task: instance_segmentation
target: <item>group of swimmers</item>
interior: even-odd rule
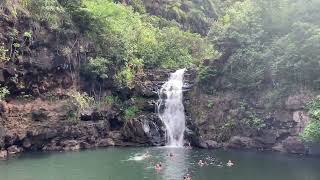
[[[206,161],[200,160],[199,159],[198,165],[201,167],[205,165],[209,165]],[[226,163],[226,166],[231,167],[235,164],[230,160]],[[217,166],[222,166],[222,164],[221,164]],[[212,164],[211,162],[210,164]]]
[[[160,162],[156,164],[154,168],[156,169],[154,170],[161,171],[162,169],[162,163]],[[200,160],[199,159],[198,165],[201,167],[205,165],[209,165],[206,161]],[[234,164],[230,159],[226,164],[226,166],[230,167],[234,166]],[[184,176],[184,180],[191,180],[191,176],[188,174]],[[174,157],[173,153],[170,152],[167,156],[172,157]]]

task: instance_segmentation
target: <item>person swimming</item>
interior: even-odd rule
[[[138,153],[134,155],[134,156],[129,158],[128,161],[141,161],[151,157],[151,156],[148,151],[146,153],[142,154]]]
[[[169,155],[169,157],[173,157],[174,156],[173,153],[170,152]]]
[[[157,163],[155,166],[155,170],[160,171],[162,168],[162,163],[160,162],[161,163]]]
[[[184,175],[184,180],[191,180],[191,177],[188,173],[185,177]]]
[[[234,165],[234,164],[230,159],[226,165],[229,167],[235,166]]]
[[[199,166],[203,166],[204,164],[202,160],[199,160],[198,164]]]
[[[188,145],[185,145],[185,148],[188,149],[192,149],[191,144],[189,141]]]

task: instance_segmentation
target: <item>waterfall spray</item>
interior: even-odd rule
[[[183,145],[185,126],[185,118],[183,102],[183,81],[184,73],[186,69],[181,69],[171,74],[169,79],[161,88],[159,92],[158,110],[158,114],[161,120],[164,124],[166,128],[166,145],[174,147],[182,147]]]

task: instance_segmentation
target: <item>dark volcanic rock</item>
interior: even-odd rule
[[[71,151],[79,150],[80,148],[80,143],[76,140],[66,140],[62,142],[61,143],[62,148],[63,146],[63,150],[68,151],[72,150]]]
[[[222,147],[223,146],[215,141],[209,140],[208,140],[204,142],[207,144],[208,149],[217,149]]]
[[[122,134],[126,139],[127,140],[131,142],[136,142],[141,144],[160,145],[164,143],[164,132],[162,128],[163,126],[160,120],[157,115],[153,114],[148,114],[146,115],[141,115],[136,118],[133,119],[126,123],[126,124],[122,130]]]
[[[200,140],[200,142],[198,142],[198,147],[206,149],[218,149],[222,147],[222,144],[219,143],[215,141],[211,140]]]
[[[9,155],[12,155],[17,154],[22,152],[24,150],[22,148],[15,145],[11,146],[7,149]]]
[[[22,146],[27,149],[31,147],[32,143],[31,145],[31,140],[29,138],[25,138],[23,141]]]
[[[110,138],[104,138],[106,139],[102,139],[98,140],[97,145],[97,147],[102,147],[115,146],[115,142]]]
[[[2,83],[6,82],[5,81],[4,73],[2,69],[0,69],[0,82]]]
[[[17,134],[13,133],[14,134],[10,133],[7,133],[9,134],[6,134],[4,138],[4,142],[6,147],[13,145],[17,142],[18,142],[19,138]]]
[[[94,121],[103,120],[104,118],[103,114],[101,112],[93,111],[85,111],[87,112],[82,112],[80,118],[83,121]]]
[[[302,141],[298,138],[300,137],[289,137],[283,141],[282,142],[283,146],[286,151],[290,153],[301,154],[305,154],[306,152],[306,148]]]
[[[258,147],[253,139],[249,138],[249,137],[233,136],[229,141],[227,144],[227,147],[230,148],[240,149],[243,148],[247,149],[254,148]]]
[[[5,132],[4,128],[0,126],[0,150],[3,146],[4,148],[5,142]]]
[[[269,147],[271,145],[275,144],[277,140],[278,134],[277,136],[276,132],[268,131],[266,132],[265,132],[261,135],[253,138],[256,142],[260,142],[258,143],[265,147]]]
[[[49,114],[50,112],[43,108],[39,108],[41,109],[35,110],[32,112],[32,119],[35,121],[40,121],[42,122],[48,120],[49,116]]]

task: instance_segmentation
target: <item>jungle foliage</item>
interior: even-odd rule
[[[319,143],[320,141],[320,97],[318,97],[308,105],[310,118],[311,118],[310,121],[304,130],[304,131],[301,136],[302,136],[302,139],[309,142],[315,142]]]
[[[320,52],[316,49],[319,49],[320,35],[320,24],[319,20],[320,14],[320,0],[314,0],[307,1],[299,0],[273,0],[269,1],[255,0],[247,0],[235,3],[227,9],[225,15],[221,16],[218,21],[213,23],[209,34],[209,38],[224,55],[220,60],[223,65],[216,74],[226,77],[223,86],[230,88],[244,90],[254,90],[258,91],[265,88],[282,89],[286,90],[298,87],[299,88],[320,89],[319,79],[320,75]],[[205,71],[202,73],[212,80],[218,77],[216,76],[210,77],[210,72]],[[210,82],[210,79],[203,78],[206,82]]]

